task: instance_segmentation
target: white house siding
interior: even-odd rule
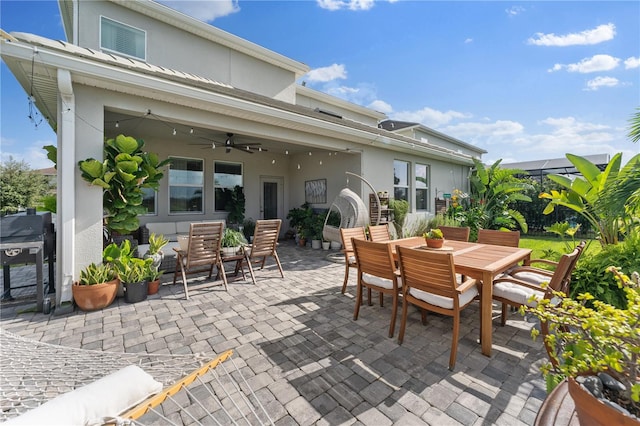
[[[182,71],[209,78],[248,91],[291,103],[295,103],[295,74],[288,70],[283,69],[184,31],[174,26],[161,22],[109,1],[81,1],[79,9],[79,45],[100,51],[100,17],[103,16],[146,32],[146,62],[168,68]]]

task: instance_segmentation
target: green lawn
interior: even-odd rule
[[[551,236],[543,236],[529,237],[525,236],[520,238],[520,247],[533,249],[533,252],[531,256],[532,259],[547,259],[557,261],[561,255],[570,251],[573,249],[574,245],[572,241],[568,240],[569,248],[566,245],[559,237]],[[585,253],[593,254],[598,252],[602,249],[600,245],[597,241],[593,240],[588,243]],[[576,245],[580,240],[576,238]]]

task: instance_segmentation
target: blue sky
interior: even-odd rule
[[[632,144],[627,137],[628,120],[640,104],[640,1],[507,2],[328,0],[281,1],[203,0],[160,2],[231,33],[308,65],[312,71],[302,78],[307,86],[386,113],[392,119],[417,122],[487,150],[483,160],[491,162],[501,158],[506,162],[563,157],[567,152],[580,155],[623,152],[625,161],[640,151],[640,144]],[[1,73],[1,157],[27,161],[34,168],[50,166],[41,147],[55,142],[55,134],[44,122],[37,126],[29,119],[27,96],[3,63]],[[28,32],[55,39],[64,39],[57,1],[0,1],[0,27],[6,31]]]

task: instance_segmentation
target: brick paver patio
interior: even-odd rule
[[[478,425],[482,424],[531,425],[545,396],[544,383],[538,368],[545,356],[541,343],[532,341],[529,332],[532,325],[514,312],[504,328],[494,321],[493,355],[490,359],[480,353],[477,305],[463,310],[457,364],[453,373],[447,369],[451,335],[452,318],[429,313],[427,326],[422,326],[419,311],[411,310],[403,345],[398,346],[396,338],[387,338],[391,301],[388,297],[383,308],[376,304],[362,307],[358,321],[353,321],[355,278],[354,270],[346,295],[340,294],[345,266],[326,260],[327,251],[296,247],[289,241],[280,243],[279,253],[286,273],[283,280],[274,266],[257,273],[257,285],[241,280],[230,283],[228,293],[221,286],[207,288],[203,278],[195,277],[190,280],[190,299],[185,301],[181,284],[162,286],[159,293],[140,303],[126,304],[122,298],[103,311],[73,313],[59,316],[20,312],[25,306],[6,306],[2,308],[0,325],[6,330],[32,339],[71,347],[116,352],[183,353],[209,353],[213,356],[232,348],[252,387],[266,406],[271,418],[279,425],[328,425],[347,424],[380,425]],[[163,283],[172,282],[173,273],[164,275]],[[494,318],[499,313],[495,305]]]

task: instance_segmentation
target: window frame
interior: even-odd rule
[[[144,30],[125,23],[111,18],[104,15],[100,15],[99,26],[99,44],[101,51],[105,51],[111,53],[146,62],[147,60],[147,31]],[[123,52],[104,46],[102,41],[103,29],[103,20],[110,21],[116,24],[130,29],[134,32],[138,32],[142,34],[143,38],[143,57],[140,57]]]
[[[241,183],[240,187],[244,188],[244,163],[240,162],[229,161],[223,160],[213,160],[213,211],[217,213],[226,212],[226,210],[221,210],[217,209],[216,204],[216,190],[220,188],[234,190],[235,186],[230,188],[216,185],[216,164],[220,163],[240,166],[240,171]]]
[[[143,194],[143,199],[145,190],[149,190],[153,192],[153,206],[154,210],[153,212],[147,211],[148,212],[142,215],[143,216],[158,216],[158,191],[151,188],[142,188]]]
[[[206,198],[205,190],[206,178],[205,180],[206,172],[206,161],[202,158],[188,157],[172,156],[168,156],[172,160],[176,160],[199,161],[202,165],[202,181],[201,185],[177,184],[171,184],[171,167],[176,163],[173,161],[170,162],[168,172],[168,191],[167,195],[168,211],[168,215],[184,215],[205,214]],[[184,187],[193,188],[200,187],[202,196],[201,211],[171,211],[171,187]]]
[[[413,179],[415,187],[415,197],[414,195],[416,211],[427,212],[431,211],[430,192],[430,181],[431,183],[430,174],[430,170],[431,168],[429,164],[415,162],[413,167],[414,175]],[[417,184],[418,173],[417,170],[418,167],[424,167],[426,170],[426,188],[419,188]],[[426,209],[419,208],[418,199],[418,191],[425,191],[426,193],[424,198],[426,202]]]
[[[411,168],[412,162],[407,160],[393,159],[393,166],[394,174],[393,172],[394,180],[393,184],[394,192],[394,199],[396,199],[396,188],[405,188],[407,192],[407,198],[406,200],[409,204],[409,208],[411,211],[412,204],[412,200],[411,193],[412,195],[411,176],[412,178]],[[406,168],[407,174],[406,178],[407,182],[407,185],[399,185],[395,183],[395,179],[396,175],[395,171],[396,169],[396,163],[402,163],[406,164]]]

